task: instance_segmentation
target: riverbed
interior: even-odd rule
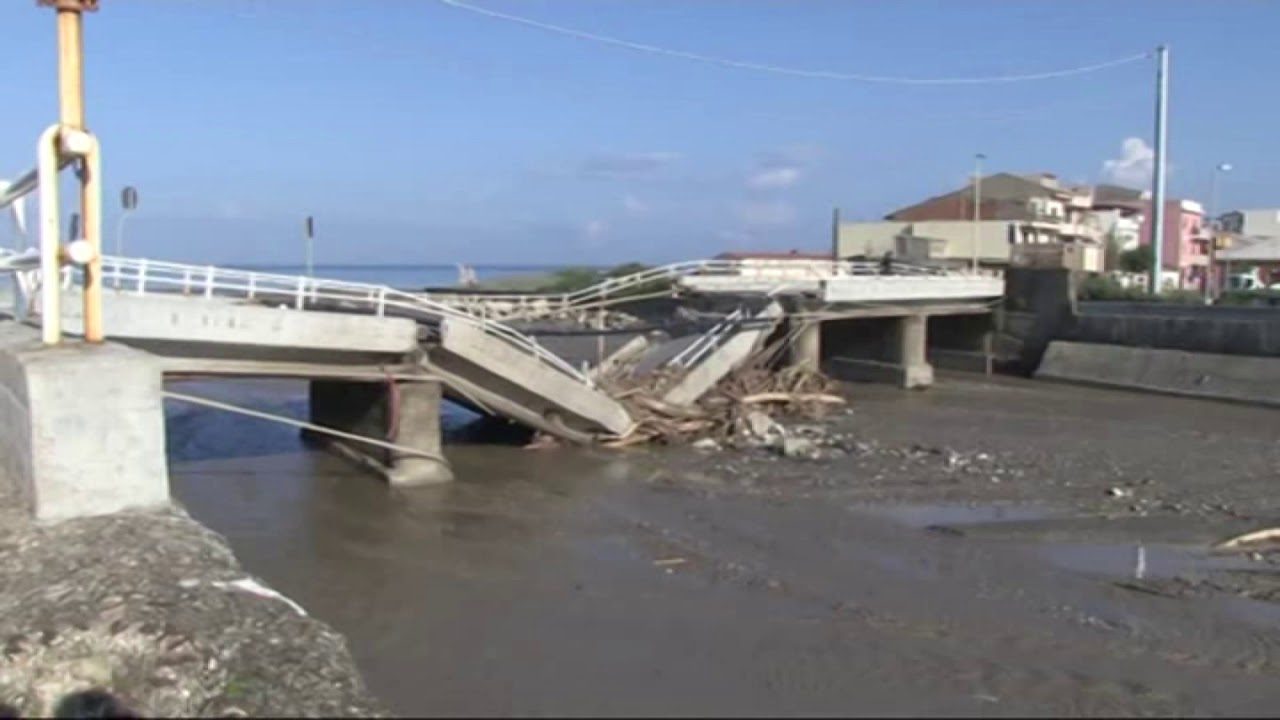
[[[1273,488],[1280,471],[1279,416],[1275,410],[1005,379],[945,375],[929,392],[907,392],[877,385],[849,385],[850,410],[825,423],[837,449],[823,460],[789,460],[763,450],[704,453],[681,447],[628,452],[452,442],[445,447],[460,481],[446,486],[397,492],[336,457],[303,446],[292,429],[190,408],[169,407],[169,448],[175,493],[196,518],[227,537],[245,566],[344,634],[372,692],[401,714],[744,714],[1102,715],[1264,713],[1277,707],[1278,606],[1267,601],[1275,568],[1266,558],[1218,557],[1207,552],[1211,542],[1280,518]],[[298,415],[305,413],[305,384],[273,382],[195,384],[200,393]]]

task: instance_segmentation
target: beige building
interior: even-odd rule
[[[837,250],[841,258],[862,257],[873,259],[890,252],[898,260],[956,267],[971,265],[974,256],[975,224],[977,229],[977,258],[980,266],[1003,267],[1010,265],[1029,267],[1057,266],[1096,272],[1101,271],[1104,255],[1102,247],[1093,243],[1060,243],[1055,236],[1034,225],[1016,221],[985,220],[975,223],[971,221],[871,222],[842,222],[837,229]]]
[[[1280,237],[1280,209],[1270,208],[1268,209],[1238,210],[1225,213],[1221,216],[1222,229],[1226,232],[1245,236]]]
[[[880,257],[890,252],[898,259],[951,266],[971,264],[976,246],[978,263],[986,267],[1025,266],[1031,267],[1054,266],[1097,272],[1103,270],[1106,253],[1102,240],[1108,231],[1130,232],[1132,223],[1117,216],[1106,229],[1094,211],[1094,188],[1065,186],[1050,174],[1022,175],[999,173],[984,177],[977,206],[972,185],[889,213],[883,221],[842,223],[835,229],[836,249],[841,257]]]

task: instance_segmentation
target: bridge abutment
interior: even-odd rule
[[[394,486],[419,486],[449,482],[454,479],[452,471],[442,452],[442,435],[440,417],[442,394],[440,381],[425,378],[420,380],[377,382],[338,380],[313,380],[310,384],[310,413],[312,422],[318,425],[403,446],[418,452],[408,452],[335,437],[312,431],[304,431],[304,436],[380,473]]]
[[[112,343],[90,345],[76,341],[48,347],[41,344],[39,331],[13,322],[0,323],[0,479],[10,483],[35,520],[45,522],[167,507],[170,501],[162,397],[162,369],[157,357]]]

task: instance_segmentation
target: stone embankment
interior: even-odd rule
[[[107,689],[135,712],[145,716],[363,716],[383,714],[383,708],[367,692],[342,637],[292,602],[245,574],[224,540],[179,510],[142,513],[122,513],[40,526],[28,520],[12,490],[0,482],[0,675],[0,701],[24,716],[49,716],[67,693],[93,688]]]

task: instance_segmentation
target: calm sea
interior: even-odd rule
[[[398,289],[421,289],[427,287],[449,287],[458,284],[459,270],[456,265],[361,265],[317,264],[314,273],[317,277],[337,280],[388,285]],[[478,280],[486,281],[508,276],[554,272],[568,266],[560,265],[473,265]],[[243,269],[289,275],[305,275],[305,267],[301,265],[261,265],[243,264],[234,266]]]

